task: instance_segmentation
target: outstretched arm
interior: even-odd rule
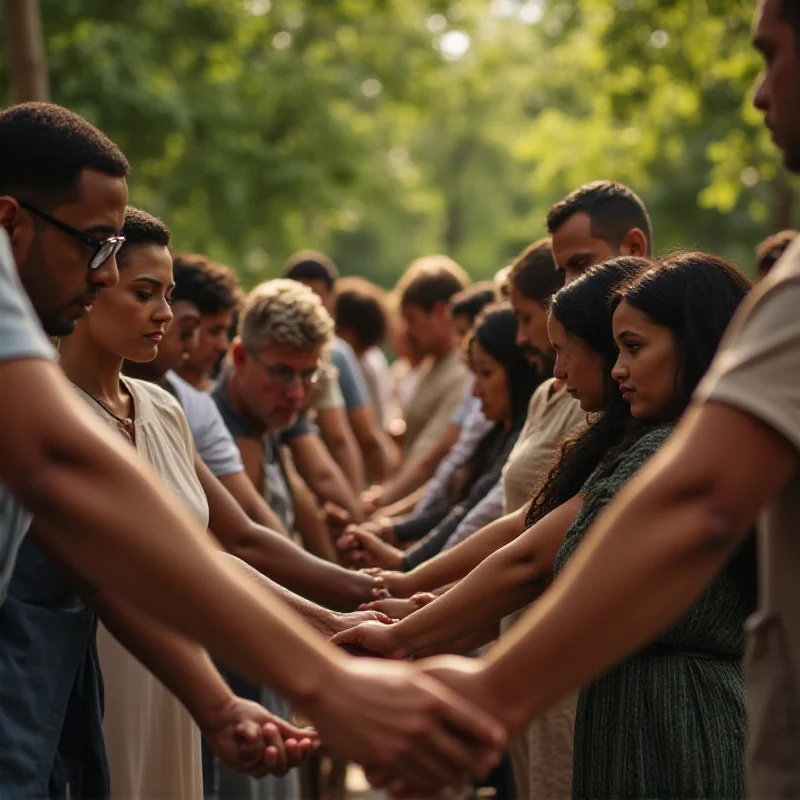
[[[781,435],[746,413],[713,401],[690,411],[671,438],[599,518],[557,581],[489,656],[485,677],[498,699],[498,709],[515,728],[572,688],[586,682],[654,637],[686,609],[744,541],[760,509],[780,492],[798,468],[798,453]]]

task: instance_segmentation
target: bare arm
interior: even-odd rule
[[[761,508],[778,494],[798,468],[798,454],[786,440],[748,414],[711,401],[690,411],[667,443],[600,516],[576,554],[555,583],[489,656],[485,677],[507,721],[516,728],[574,686],[582,684],[645,643],[685,610],[743,542]]]
[[[449,649],[447,645],[472,633],[475,629],[496,621],[531,602],[541,593],[542,581],[549,579],[558,550],[563,543],[566,532],[579,512],[582,502],[577,496],[549,514],[515,540],[491,555],[450,590],[385,631],[378,631],[381,648],[388,642],[390,646],[388,653],[405,657],[427,655]],[[370,638],[359,639],[358,628],[334,638],[334,642],[358,644],[372,650]],[[377,649],[380,654],[388,654],[386,649]],[[362,626],[366,630],[369,636],[370,626]]]
[[[277,582],[317,602],[337,608],[350,610],[372,598],[374,580],[365,574],[350,571],[318,558],[307,552],[286,537],[256,524],[248,518],[200,458],[195,456],[195,467],[209,504],[211,528],[226,550]]]
[[[337,407],[317,410],[316,422],[321,438],[334,460],[339,466],[355,492],[360,492],[365,484],[364,468],[359,450],[359,445],[349,423],[347,415],[343,407]]]
[[[287,470],[289,474],[295,515],[295,527],[300,534],[304,545],[307,550],[320,558],[338,564],[338,555],[324,514],[318,503],[317,499],[303,480],[294,470]]]
[[[432,477],[441,461],[458,440],[461,432],[461,427],[450,423],[431,446],[403,463],[398,472],[381,491],[379,498],[379,506],[383,507],[395,503],[423,485]]]
[[[307,434],[291,438],[288,442],[297,470],[314,492],[323,502],[330,501],[350,512],[352,520],[360,521],[364,519],[360,502],[341,470],[333,460],[318,436],[314,434]]]
[[[417,592],[434,591],[440,587],[462,579],[493,553],[525,532],[526,506],[493,522],[453,548],[441,553],[407,573],[389,575],[385,582],[392,595],[406,597]]]
[[[380,484],[387,480],[400,463],[400,453],[399,449],[389,436],[380,426],[372,406],[367,405],[360,408],[349,410],[347,416],[351,427],[362,453],[370,479],[372,483]]]
[[[286,534],[284,527],[275,513],[271,510],[255,487],[254,483],[245,472],[240,472],[218,477],[218,479],[234,498],[238,504],[252,521],[267,528]]]
[[[400,664],[373,664],[368,669],[329,645],[277,599],[245,581],[231,565],[222,563],[205,530],[169,493],[146,464],[112,432],[104,428],[80,402],[54,363],[26,359],[0,363],[0,420],[5,420],[0,458],[0,478],[37,518],[36,544],[84,580],[203,645],[231,667],[255,681],[278,688],[314,721],[322,736],[337,756],[389,770],[422,790],[462,781],[466,774],[481,775],[497,758],[505,740],[493,720],[437,683]],[[431,763],[431,753],[449,756],[447,764]]]

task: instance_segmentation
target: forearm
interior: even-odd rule
[[[201,729],[206,730],[212,723],[213,718],[233,699],[233,694],[213,664],[206,651],[196,644],[177,634],[153,620],[105,595],[95,595],[92,604],[101,620],[116,639],[169,689],[188,710]]]
[[[632,485],[623,496],[628,502],[622,511],[608,510],[599,519],[593,531],[553,585],[489,656],[488,677],[499,695],[503,711],[512,727],[518,727],[572,688],[581,685],[648,641],[686,609],[724,564],[747,533],[747,524],[722,532],[719,519],[701,496],[687,496],[674,504],[660,502],[651,492],[635,497]]]
[[[251,481],[244,472],[219,477],[219,480],[231,494],[248,517],[255,523],[275,531],[286,534],[285,528],[277,516],[270,508],[255,488]]]
[[[377,437],[373,436],[366,441],[360,442],[363,458],[371,484],[382,484],[389,478],[390,470],[387,454]]]
[[[411,513],[415,508],[417,504],[424,494],[427,483],[422,486],[415,490],[405,497],[392,504],[381,508],[379,512],[380,516],[389,518],[402,517]]]
[[[316,499],[304,481],[295,474],[292,480],[292,493],[294,502],[295,520],[295,528],[300,533],[306,549],[315,556],[334,563],[338,562],[338,556],[322,511],[319,507]]]
[[[355,442],[341,439],[331,442],[323,438],[331,455],[342,471],[345,477],[354,491],[360,492],[365,485],[365,476],[364,467]]]
[[[397,502],[424,485],[432,477],[441,458],[445,454],[440,454],[438,450],[432,449],[404,462],[397,473],[383,489],[380,499],[381,507],[385,507]]]
[[[515,539],[525,531],[525,507],[498,520],[472,535],[469,539],[425,562],[407,574],[406,582],[410,593],[435,590],[439,587],[460,580],[494,552]]]
[[[525,557],[509,548],[504,548],[488,558],[454,587],[430,603],[397,624],[395,631],[399,648],[405,655],[429,654],[442,645],[466,636],[476,628],[496,621],[531,602],[540,593],[538,581],[542,573],[535,559]]]
[[[234,557],[234,564],[250,581],[272,593],[297,613],[314,629],[327,638],[334,634],[339,628],[335,623],[336,614],[328,609],[314,603],[290,591],[267,577],[242,560]]]
[[[447,642],[440,643],[417,653],[415,658],[422,658],[435,655],[454,654],[468,654],[496,640],[500,632],[500,622],[492,622],[469,632],[466,636]]]

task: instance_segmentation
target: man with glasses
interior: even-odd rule
[[[120,235],[127,201],[127,161],[116,146],[80,117],[55,105],[31,103],[0,111],[0,243],[0,603],[4,597],[20,545],[35,512],[38,522],[36,543],[95,590],[111,594],[164,625],[208,647],[211,652],[263,682],[281,687],[313,720],[335,755],[356,759],[428,790],[482,771],[495,758],[503,736],[491,719],[409,665],[375,663],[368,666],[344,656],[319,638],[269,592],[242,581],[148,466],[92,417],[58,369],[40,322],[51,335],[69,333],[77,319],[89,312],[100,288],[114,285],[118,278],[112,244],[107,244],[102,265],[98,245]],[[49,789],[21,794],[18,769],[46,783],[49,769],[28,730],[18,730],[14,746],[0,753],[0,794],[4,797],[50,795]],[[12,702],[30,700],[31,688],[22,686]]]

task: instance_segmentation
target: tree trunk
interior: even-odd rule
[[[46,60],[41,27],[39,0],[5,0],[5,16],[13,95],[16,102],[45,101],[49,100],[49,91]]]

